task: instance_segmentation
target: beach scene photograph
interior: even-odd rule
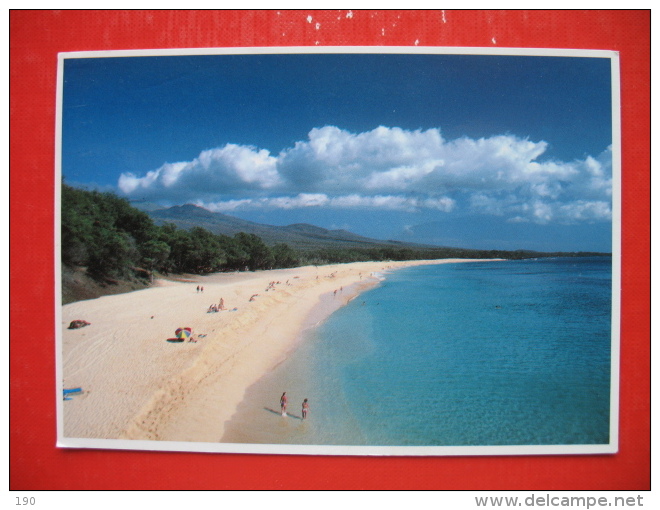
[[[221,452],[350,455],[449,455],[611,453],[617,452],[620,255],[620,154],[618,58],[607,51],[355,48],[245,49],[60,53],[58,71],[56,209],[57,438],[59,447]]]

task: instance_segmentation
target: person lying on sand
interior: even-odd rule
[[[75,320],[71,322],[68,328],[69,329],[78,329],[87,326],[91,324],[85,320]]]

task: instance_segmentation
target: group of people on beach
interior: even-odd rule
[[[267,292],[271,290],[275,290],[275,285],[279,285],[282,283],[279,281],[270,281],[265,291]],[[287,283],[288,285],[288,280]]]
[[[214,312],[218,312],[224,310],[225,310],[224,299],[220,297],[220,301],[217,305],[214,303],[210,305],[207,311],[209,313]]]
[[[281,416],[287,416],[287,412],[288,398],[285,391],[280,398]],[[307,398],[305,398],[302,403],[302,420],[306,420],[309,409],[309,404]]]

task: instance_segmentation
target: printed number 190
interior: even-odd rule
[[[18,506],[31,505],[35,505],[37,500],[33,497],[16,497],[16,505]]]

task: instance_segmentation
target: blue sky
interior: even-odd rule
[[[227,55],[65,59],[62,118],[62,175],[70,185],[114,191],[123,197],[169,205],[193,203],[218,212],[268,224],[311,223],[328,228],[344,228],[370,237],[485,249],[587,250],[611,251],[612,142],[610,60],[602,58],[503,56],[496,55],[292,54],[286,55]]]

